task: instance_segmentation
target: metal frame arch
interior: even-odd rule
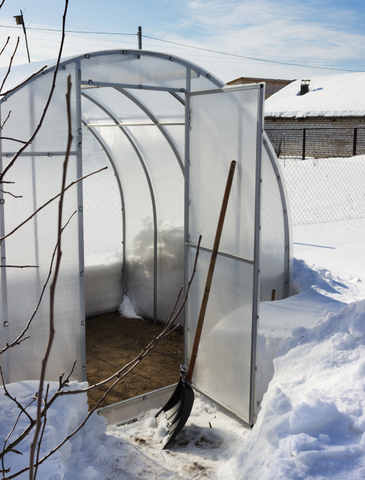
[[[135,97],[129,92],[122,88],[114,87],[114,89],[118,91],[125,96],[139,107],[152,121],[154,125],[158,128],[165,138],[173,152],[178,162],[183,175],[185,171],[185,168],[180,155],[176,148],[174,143],[170,136],[162,125],[160,125],[157,119],[147,107],[139,100]]]
[[[130,143],[143,169],[150,193],[152,208],[154,228],[154,323],[157,324],[157,245],[158,241],[157,234],[157,211],[154,191],[152,183],[147,167],[139,150],[133,139],[127,131],[125,127],[119,123],[118,119],[103,105],[95,99],[86,93],[83,90],[80,94],[93,103],[111,118],[123,133],[126,137]]]
[[[282,204],[284,224],[285,249],[285,266],[284,271],[288,272],[288,276],[285,281],[284,290],[284,294],[287,298],[290,294],[290,283],[292,276],[292,263],[291,259],[292,253],[290,249],[292,244],[292,224],[290,210],[290,206],[287,192],[280,166],[276,159],[277,157],[264,129],[263,136],[263,144],[269,158],[276,177],[278,187]]]
[[[81,60],[97,56],[105,56],[123,54],[127,56],[128,54],[140,57],[143,56],[147,56],[159,58],[168,61],[173,61],[188,68],[199,75],[203,76],[219,88],[226,84],[220,80],[209,72],[195,64],[179,57],[157,52],[143,50],[123,49],[116,49],[114,50],[107,50],[95,52],[85,52],[85,54],[78,55],[61,60],[59,64],[59,69],[65,69],[69,63],[77,63]],[[4,102],[11,96],[26,85],[36,80],[43,75],[48,74],[54,71],[56,67],[56,59],[54,63],[49,66],[45,64],[42,71],[37,70],[32,74],[20,81],[20,83],[10,86],[7,91],[0,95],[0,102]],[[16,65],[13,70],[17,68]]]
[[[108,149],[98,134],[93,128],[88,126],[86,121],[82,120],[83,126],[91,133],[102,149],[111,165],[115,175],[117,183],[120,193],[122,209],[122,225],[123,231],[122,235],[123,245],[123,269],[122,292],[124,295],[124,288],[126,268],[126,240],[126,216],[124,196],[122,185],[112,157]]]

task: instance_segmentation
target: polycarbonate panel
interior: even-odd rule
[[[38,265],[40,268],[7,269],[7,296],[10,341],[14,340],[22,330],[34,311],[49,272],[52,256],[57,240],[58,201],[54,201],[38,213],[34,218],[5,240],[7,263],[15,265]],[[76,212],[62,235],[62,260],[56,289],[55,308],[55,327],[56,333],[47,370],[46,380],[58,380],[60,375],[71,372],[73,363],[77,361],[72,379],[82,380],[81,354],[83,346],[80,307],[80,280],[79,263],[77,186],[67,190],[64,203],[63,224]],[[60,192],[63,161],[62,157],[19,157],[11,171],[11,175],[23,197],[5,209],[5,228],[8,233],[31,213]],[[39,374],[48,339],[49,305],[49,285],[47,286],[41,305],[27,334],[29,338],[19,345],[9,350],[10,368],[10,382],[39,378]],[[76,157],[70,157],[68,171],[67,184],[76,179]]]
[[[233,159],[237,162],[224,223],[212,285],[192,383],[204,393],[251,425],[255,422],[255,377],[258,309],[259,303],[259,252],[260,194],[261,157],[263,88],[258,85],[251,87],[190,95],[190,135],[188,191],[189,195],[186,207],[189,220],[188,239],[189,243],[197,243],[199,235],[202,235],[202,245],[209,250],[200,252],[197,270],[188,299],[188,341],[186,356],[190,355],[211,255],[210,251],[214,242],[230,165]],[[190,278],[195,250],[187,242],[188,262],[185,281]]]
[[[167,91],[158,91],[129,89],[125,90],[134,97],[160,122],[179,122],[185,123],[185,109],[183,104]]]
[[[260,269],[261,301],[270,301],[274,289],[274,299],[279,300],[285,298],[285,282],[287,275],[285,267],[285,260],[288,253],[286,249],[287,241],[285,237],[284,212],[277,178],[267,151],[263,147],[262,154],[262,187],[261,232]]]
[[[142,53],[137,51],[129,50],[126,55],[119,51],[104,53],[90,53],[90,57],[81,60],[82,80],[87,81],[111,83],[118,83],[169,88],[186,89],[186,67],[177,62],[171,61],[165,55]]]
[[[44,111],[53,80],[53,72],[51,71],[26,85],[14,94],[8,96],[8,100],[2,106],[2,118],[6,118],[8,111],[12,112],[2,131],[2,136],[13,138],[24,141],[28,140],[37,126]],[[30,152],[66,152],[68,133],[67,112],[65,95],[67,91],[67,77],[70,73],[72,78],[71,101],[72,116],[75,120],[76,99],[75,76],[75,64],[68,64],[66,69],[58,72],[56,87],[41,129],[32,143],[25,151]],[[2,149],[4,153],[18,151],[20,143],[9,140],[3,140]],[[72,149],[76,149],[77,141],[77,126],[74,119],[72,125],[73,142]]]
[[[212,89],[217,88],[217,89],[225,85],[224,84],[224,83],[219,81],[217,78],[214,83],[212,80],[211,74],[207,73],[205,75],[201,74],[198,73],[193,70],[191,72],[191,89],[190,89],[192,92],[197,91],[208,90]],[[215,84],[215,82],[219,83],[219,87]]]
[[[184,251],[184,177],[177,160],[169,144],[158,128],[152,127],[132,127],[128,129],[146,163],[154,190],[157,213],[158,242],[157,289],[157,319],[164,321],[169,317],[179,290],[184,282],[184,263],[183,259]],[[153,262],[153,252],[152,248],[149,252]]]
[[[164,128],[167,134],[172,141],[180,157],[183,167],[184,168],[185,157],[184,153],[185,149],[185,125],[183,126],[165,126]]]
[[[218,255],[205,318],[193,378],[193,384],[201,391],[249,423],[250,388],[251,374],[251,351],[253,266]],[[196,277],[189,297],[188,318],[189,325],[188,336],[188,351],[191,352],[201,300],[203,296],[208,268],[210,260],[210,252],[200,251]],[[191,272],[195,257],[196,249],[189,248],[189,274]]]
[[[94,130],[103,141],[107,149],[114,160],[116,169],[120,180],[125,201],[126,241],[125,293],[127,293],[139,314],[148,318],[153,318],[154,301],[153,296],[153,258],[152,254],[154,242],[154,233],[152,201],[145,173],[137,154],[132,144],[120,128],[105,128],[101,127]]]
[[[108,87],[93,89],[86,89],[85,93],[93,98],[109,111],[120,123],[153,123],[151,119],[132,101],[116,89]],[[84,102],[83,117],[88,123],[97,124],[112,124],[114,123],[106,113],[91,102]]]
[[[122,300],[123,244],[123,217],[121,195],[113,168],[100,145],[86,128],[83,131],[83,174],[85,175],[107,166],[108,168],[86,179],[83,183],[84,250],[85,258],[85,304],[86,316],[94,315],[117,310]]]
[[[190,151],[194,153],[190,157],[190,204],[189,225],[190,241],[197,242],[198,235],[202,234],[202,246],[212,248],[215,232],[228,173],[231,161],[235,160],[237,165],[219,250],[252,260],[254,245],[255,189],[257,134],[257,117],[259,94],[259,88],[254,89],[213,94],[192,95],[190,102],[191,118]]]

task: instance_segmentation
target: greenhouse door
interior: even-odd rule
[[[236,160],[237,164],[219,250],[192,383],[194,387],[240,418],[251,427],[256,421],[256,399],[255,384],[257,329],[259,298],[259,252],[261,153],[263,125],[264,84],[246,86],[210,91],[204,91],[187,94],[187,107],[189,114],[187,125],[186,192],[185,236],[186,240],[185,282],[190,278],[194,262],[198,237],[202,234],[202,240],[196,275],[192,284],[185,315],[186,343],[186,359],[188,363],[192,346],[218,219],[231,160]]]

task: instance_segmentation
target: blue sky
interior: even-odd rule
[[[127,2],[120,0],[69,0],[67,19],[67,30],[129,34],[116,35],[68,32],[64,52],[66,56],[97,50],[120,48],[137,48],[137,29],[140,24],[143,30],[143,48],[181,56],[204,67],[223,80],[228,81],[241,76],[291,79],[343,73],[350,71],[365,71],[365,2],[361,0],[319,0],[313,1],[281,0],[135,0]],[[10,44],[0,58],[0,66],[6,66],[17,35],[22,39],[14,63],[26,63],[27,59],[22,28],[16,27],[13,17],[23,11],[27,28],[30,53],[32,62],[56,58],[64,7],[63,0],[6,0],[0,11],[0,45],[4,44],[8,35],[12,37]],[[199,48],[189,48],[182,45],[188,45]],[[211,50],[222,53],[214,53],[206,50]]]

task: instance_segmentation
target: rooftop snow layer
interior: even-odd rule
[[[324,116],[325,117],[340,116],[344,117],[355,116],[365,116],[365,94],[364,89],[365,77],[365,73],[352,73],[348,74],[342,74],[310,78],[309,91],[305,94],[300,96],[301,83],[301,79],[294,81],[266,100],[265,105],[265,117],[283,117],[296,118]]]

